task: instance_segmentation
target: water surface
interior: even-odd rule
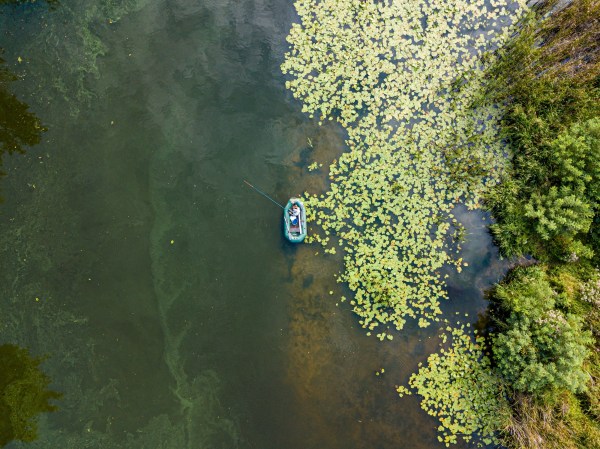
[[[279,67],[287,46],[284,38],[296,17],[289,1],[251,1],[133,0],[126,2],[65,0],[52,12],[39,6],[2,9],[0,43],[13,70],[24,78],[13,87],[49,128],[41,145],[5,161],[9,176],[1,182],[6,202],[0,209],[1,341],[27,346],[34,354],[50,356],[43,366],[64,398],[58,404],[61,411],[42,417],[39,440],[31,444],[12,443],[11,448],[254,448],[267,449],[438,448],[435,421],[420,410],[417,397],[398,399],[393,386],[404,382],[438,345],[436,327],[424,331],[411,324],[390,343],[367,337],[347,305],[336,299],[347,292],[333,277],[342,268],[340,256],[324,256],[318,247],[289,245],[281,236],[280,210],[242,184],[245,178],[284,202],[291,196],[326,188],[324,173],[307,173],[308,157],[326,164],[345,150],[343,132],[334,125],[320,127],[301,113],[301,107],[285,90]],[[443,306],[450,317],[467,312],[474,322],[485,307],[481,292],[503,272],[479,214],[460,213],[470,233],[463,257],[471,266],[449,282],[451,298]],[[374,376],[383,366],[386,375]]]

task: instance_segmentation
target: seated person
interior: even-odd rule
[[[289,209],[290,218],[292,225],[297,225],[300,214],[300,210],[297,204],[294,204],[290,210]]]

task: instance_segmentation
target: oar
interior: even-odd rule
[[[244,183],[272,202],[277,205],[281,208],[285,210],[285,207],[283,206],[268,195],[248,182],[248,181],[244,180]],[[284,221],[286,228],[287,235],[290,236],[290,231],[288,223],[286,218],[284,215]]]

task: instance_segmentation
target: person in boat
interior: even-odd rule
[[[293,204],[292,208],[290,210],[290,219],[293,226],[297,225],[298,223],[299,218],[300,214],[300,210],[297,204]]]

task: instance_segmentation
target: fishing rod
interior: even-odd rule
[[[268,195],[245,180],[243,180],[245,184],[246,184],[253,189],[263,196],[268,199],[272,202],[277,205],[281,208],[285,210],[284,206],[283,206]],[[287,234],[289,235],[290,233],[290,229],[287,221],[285,217],[284,218],[284,222],[286,229]]]
[[[279,203],[272,198],[268,195],[248,182],[249,181],[244,180],[244,184],[245,183],[250,187],[255,190],[260,194],[274,203],[280,207],[280,208],[285,209],[284,206]]]

